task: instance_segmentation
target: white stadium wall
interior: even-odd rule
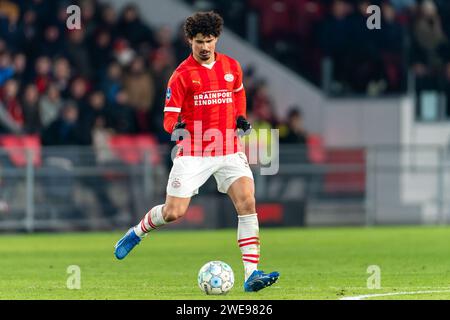
[[[323,132],[326,144],[331,147],[367,147],[367,200],[368,222],[379,223],[439,223],[450,220],[448,201],[445,190],[450,184],[450,176],[444,166],[448,166],[448,159],[444,159],[449,149],[450,125],[446,123],[419,123],[414,120],[415,101],[413,97],[405,96],[404,97],[385,99],[338,99],[328,100],[324,107]]]
[[[354,147],[398,144],[400,137],[400,113],[399,106],[401,99],[397,98],[383,99],[351,98],[339,98],[337,99],[328,99],[324,104],[322,124],[323,125],[322,132],[325,144],[331,147]]]

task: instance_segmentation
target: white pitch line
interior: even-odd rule
[[[430,291],[425,291],[405,292],[388,293],[376,294],[371,294],[356,296],[348,297],[344,297],[338,300],[362,300],[367,298],[380,297],[388,296],[403,295],[423,294],[438,293],[450,292],[450,290],[434,290]]]

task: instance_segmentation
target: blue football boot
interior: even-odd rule
[[[279,273],[277,272],[272,272],[266,275],[263,271],[255,270],[249,277],[245,283],[244,284],[244,290],[247,292],[256,292],[275,283],[278,279],[279,277]]]
[[[123,237],[116,243],[115,248],[114,255],[115,253],[116,258],[120,260],[126,257],[129,252],[141,241],[141,239],[134,231],[134,227],[131,227]]]

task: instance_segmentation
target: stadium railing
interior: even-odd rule
[[[263,226],[355,225],[393,223],[447,223],[449,206],[447,186],[450,181],[449,150],[431,146],[424,147],[418,146],[411,147],[383,146],[363,148],[328,149],[321,146],[320,157],[316,153],[297,145],[281,145],[279,152],[279,169],[274,175],[261,175],[259,164],[251,165],[255,178],[257,209]],[[121,228],[134,224],[154,205],[164,202],[168,174],[171,167],[170,148],[144,143],[145,148],[138,144],[125,146],[122,142],[101,148],[81,147],[1,147],[0,152],[0,231],[38,231],[107,230]],[[200,195],[193,198],[188,212],[183,219],[167,227],[167,229],[188,228],[222,228],[235,226],[236,220],[235,210],[228,197],[217,192],[215,182],[212,177],[200,190]]]

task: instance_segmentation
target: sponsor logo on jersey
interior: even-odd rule
[[[233,103],[233,94],[231,91],[221,90],[212,90],[214,91],[205,92],[198,94],[194,95],[194,106],[211,105],[217,105],[222,104]]]
[[[166,99],[169,100],[170,100],[172,92],[171,88],[169,86],[167,89],[166,95]]]
[[[224,79],[228,82],[232,82],[234,79],[234,78],[233,74],[229,73],[227,73],[224,75]]]

